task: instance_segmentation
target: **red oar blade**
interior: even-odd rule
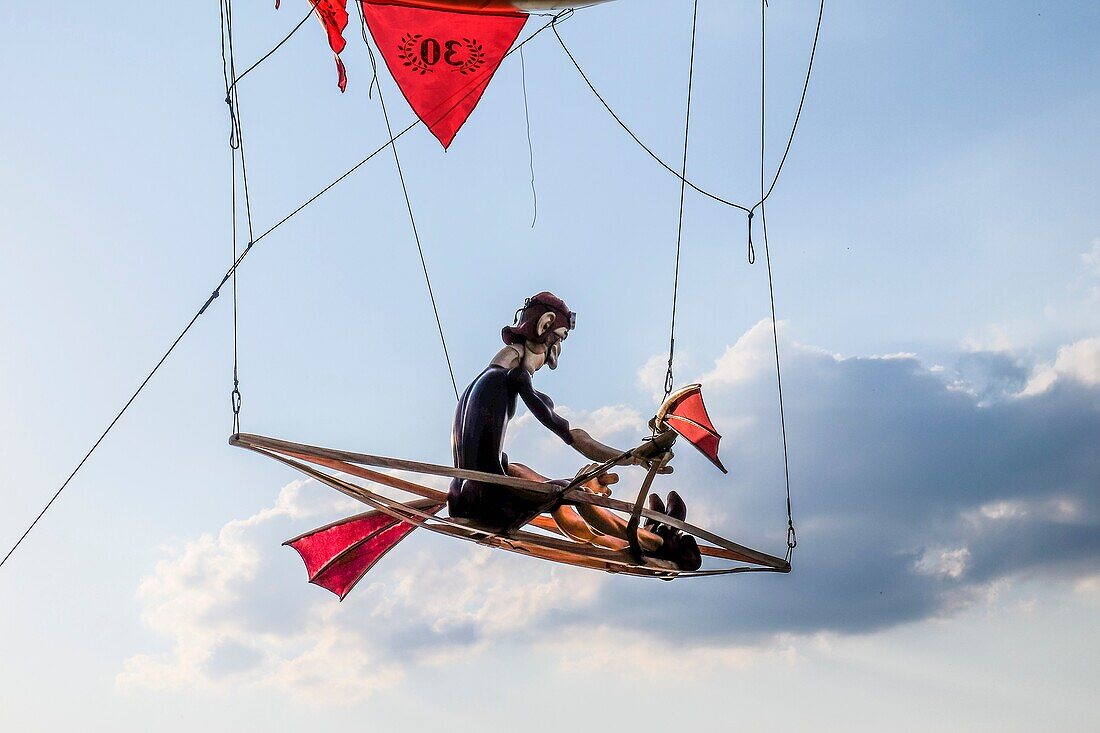
[[[673,430],[688,441],[724,473],[728,473],[718,455],[721,436],[714,426],[708,414],[701,395],[701,386],[696,384],[686,387],[668,398],[658,413],[658,421]]]
[[[391,73],[413,110],[446,149],[476,106],[507,51],[518,36],[528,16],[520,12],[479,13],[434,10],[371,2],[364,0],[362,6],[368,27]]]
[[[410,533],[416,527],[379,512],[370,512],[345,519],[312,531],[284,543],[297,551],[306,567],[310,582],[326,589],[335,594],[342,600],[368,571],[388,552]],[[442,509],[442,503],[419,501],[412,504],[433,515]]]

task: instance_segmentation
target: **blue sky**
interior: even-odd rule
[[[1087,699],[1097,680],[1100,530],[1100,217],[1097,213],[1100,11],[1093,3],[923,3],[917,6],[829,2],[813,82],[791,156],[768,209],[787,382],[795,506],[801,541],[794,574],[655,585],[548,566],[426,537],[411,538],[341,604],[305,581],[297,558],[278,543],[351,508],[283,469],[228,448],[231,332],[227,297],[213,305],[39,527],[0,573],[0,723],[22,730],[143,730],[154,717],[165,730],[356,723],[401,730],[484,729],[492,705],[538,732],[572,724],[731,724],[785,730],[1093,730],[1098,720]],[[209,292],[229,262],[229,167],[215,3],[1,6],[0,339],[0,538],[13,542]],[[524,47],[539,214],[533,229],[519,59],[508,59],[448,153],[422,129],[399,143],[459,382],[470,380],[494,353],[500,327],[528,294],[551,288],[580,314],[558,371],[537,378],[577,425],[624,447],[644,432],[666,343],[678,188],[606,115],[548,34]],[[392,161],[382,155],[258,245],[240,274],[243,429],[293,440],[444,462],[453,401]],[[698,518],[764,550],[783,548],[782,482],[763,264],[745,262],[744,216],[692,195],[686,203],[678,343],[680,381],[703,379],[731,474],[723,478],[691,454],[679,455],[675,483]],[[349,31],[347,94],[340,96],[321,28],[310,22],[240,87],[256,228],[263,230],[386,139],[364,50]],[[667,160],[679,159],[691,7],[687,1],[620,0],[575,14],[561,32],[610,103]],[[702,1],[688,171],[700,185],[745,202],[756,190],[759,52],[757,4]],[[768,162],[775,165],[799,95],[817,4],[773,1],[769,13]],[[235,3],[238,65],[259,57],[301,18],[305,3]],[[548,473],[573,473],[575,458],[522,419],[508,451]],[[397,127],[412,119],[387,75],[381,77]],[[651,691],[669,704],[643,709],[630,704]]]

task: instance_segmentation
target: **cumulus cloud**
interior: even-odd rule
[[[168,644],[164,651],[135,654],[126,660],[116,682],[120,688],[193,689],[215,692],[246,685],[274,689],[311,704],[350,704],[402,681],[409,670],[477,652],[493,641],[524,636],[543,617],[592,603],[603,579],[598,575],[547,571],[534,573],[521,558],[502,557],[474,545],[432,546],[432,536],[398,549],[343,603],[318,588],[305,585],[304,573],[294,553],[278,547],[281,540],[309,527],[362,509],[313,482],[298,482],[284,486],[274,505],[244,519],[228,522],[216,535],[204,535],[172,549],[141,584],[138,593],[144,623]]]
[[[728,347],[722,355],[715,361],[713,369],[694,380],[713,388],[733,387],[758,379],[763,373],[770,373],[774,368],[774,347],[772,327],[770,321],[760,321],[751,328],[733,345]],[[781,333],[787,326],[783,321],[776,325]]]
[[[1020,394],[1034,376],[1024,357],[1008,352],[961,354],[961,369],[949,372],[924,366],[916,356],[899,354],[886,358],[845,358],[783,339],[794,504],[800,539],[793,576],[753,576],[724,583],[677,583],[655,590],[641,583],[617,583],[599,598],[599,613],[621,617],[623,625],[665,638],[671,633],[720,645],[766,643],[778,634],[859,633],[955,612],[965,604],[989,600],[1004,583],[1023,577],[1075,578],[1100,555],[1100,451],[1100,389],[1083,375],[1080,345],[1067,349],[1053,381],[1042,392]],[[700,377],[713,419],[728,434],[722,452],[731,476],[722,478],[682,448],[676,473],[665,482],[681,490],[692,507],[706,501],[726,509],[719,530],[751,546],[781,553],[784,539],[783,475],[769,323],[752,328]]]
[[[176,548],[147,578],[138,593],[147,625],[167,642],[165,650],[131,656],[118,680],[121,685],[215,687],[228,681],[273,687],[309,700],[357,699],[400,681],[410,670],[511,641],[564,665],[628,659],[640,668],[685,658],[698,668],[751,663],[754,659],[796,656],[792,640],[872,631],[952,613],[992,599],[1017,579],[1054,578],[1087,597],[1097,596],[1096,564],[1100,549],[1100,379],[1093,378],[1097,339],[1082,340],[1060,351],[1041,390],[1025,359],[1010,352],[962,354],[957,370],[932,369],[908,353],[875,358],[843,357],[782,338],[795,517],[800,541],[793,574],[657,583],[561,568],[419,532],[381,563],[342,605],[319,589],[304,587],[298,559],[278,549],[278,541],[340,515],[318,485],[290,484],[272,507]],[[785,498],[770,324],[761,322],[697,373],[714,421],[727,434],[721,453],[731,475],[723,476],[688,448],[680,447],[674,475],[661,478],[660,490],[678,489],[690,504],[689,518],[745,544],[781,555],[785,547]],[[654,404],[645,384],[636,404],[568,411],[571,419],[618,446],[636,438]],[[532,422],[517,421],[508,449],[518,456],[538,455],[540,470],[570,476],[577,467],[576,456]],[[616,494],[627,497],[637,475],[626,469]]]
[[[1071,380],[1090,387],[1100,386],[1100,336],[1081,340],[1060,348],[1054,362],[1040,367],[1027,383],[1023,393],[1030,395],[1045,392],[1060,380]]]

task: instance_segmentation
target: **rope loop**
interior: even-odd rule
[[[664,397],[666,400],[671,393],[674,385],[673,363],[673,359],[670,357],[666,374],[664,389]]]
[[[228,141],[229,146],[231,150],[236,151],[241,149],[240,130],[233,104],[229,103],[230,115],[231,129]]]
[[[240,434],[240,414],[242,402],[242,395],[239,389],[239,383],[235,378],[234,383],[234,387],[231,393],[231,404],[233,415],[232,422],[233,434]]]
[[[752,236],[752,224],[754,216],[754,211],[750,210],[747,215],[748,229],[747,256],[748,264],[752,265],[755,264],[756,256]]]
[[[234,91],[228,91],[224,100],[229,109],[231,132],[230,130],[229,145],[233,151],[240,149],[239,129],[239,125],[236,113],[234,97]]]

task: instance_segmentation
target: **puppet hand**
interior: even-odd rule
[[[619,478],[617,474],[609,472],[600,475],[589,480],[582,484],[582,488],[594,494],[611,497],[611,491],[610,486],[618,482]],[[598,464],[590,464],[581,469],[581,473],[585,473],[596,468]]]

